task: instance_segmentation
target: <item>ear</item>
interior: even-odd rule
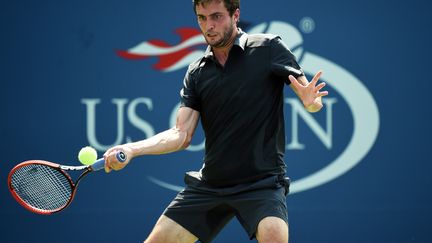
[[[239,23],[240,17],[240,9],[237,8],[233,14],[235,22],[238,23]]]

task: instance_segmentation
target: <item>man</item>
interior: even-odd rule
[[[292,54],[281,41],[279,37],[267,34],[248,35],[236,27],[240,17],[239,0],[194,0],[193,5],[202,33],[209,46],[204,56],[190,65],[185,77],[181,95],[181,107],[178,112],[175,127],[142,141],[121,145],[110,149],[105,153],[106,163],[106,171],[119,170],[126,166],[133,157],[149,154],[161,154],[181,150],[189,145],[200,117],[206,138],[205,158],[203,168],[198,172],[187,172],[185,178],[186,188],[180,192],[163,213],[145,242],[210,242],[232,217],[236,216],[252,240],[255,236],[259,242],[288,242],[288,225],[286,199],[289,183],[285,178],[285,164],[283,160],[285,141],[283,110],[283,89],[285,83],[290,85],[309,112],[319,111],[322,107],[321,97],[327,95],[327,91],[319,91],[324,87],[324,83],[316,84],[322,72],[318,72],[309,84]],[[128,160],[120,164],[115,158],[115,153],[120,150],[127,154]]]

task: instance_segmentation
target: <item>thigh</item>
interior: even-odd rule
[[[178,242],[189,243],[197,241],[197,237],[180,225],[166,216],[162,215],[157,222],[152,231],[148,237],[144,242],[147,243],[154,243],[158,242],[171,243]]]
[[[231,220],[234,215],[233,209],[223,202],[221,198],[216,195],[209,194],[186,186],[186,189],[179,193],[167,208],[164,213],[164,215],[176,222],[197,237],[202,242],[211,242],[225,225]]]
[[[236,211],[236,215],[242,225],[251,239],[256,237],[259,223],[264,219],[268,217],[276,218],[282,221],[287,227],[288,221],[287,205],[286,203],[285,188],[281,187],[282,188],[273,188],[261,189],[236,195],[234,199],[231,202]]]

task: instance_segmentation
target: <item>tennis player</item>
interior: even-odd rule
[[[143,155],[168,153],[187,148],[191,140],[200,118],[206,136],[205,153],[203,167],[198,171],[185,173],[185,189],[178,194],[162,214],[145,242],[211,242],[221,230],[233,217],[237,218],[251,239],[256,238],[259,242],[288,243],[288,222],[286,198],[290,182],[285,178],[286,168],[283,158],[285,150],[285,138],[283,109],[284,99],[283,89],[285,84],[290,85],[309,112],[318,112],[322,107],[321,97],[327,95],[328,91],[321,91],[325,84],[317,83],[322,72],[318,72],[309,82],[290,51],[278,36],[267,34],[249,35],[237,27],[240,16],[240,0],[193,0],[193,7],[202,33],[208,43],[208,47],[203,57],[190,64],[185,76],[183,86],[180,93],[181,105],[178,111],[176,126],[147,139],[140,141],[116,146],[106,151],[106,171],[119,170],[126,166],[132,158]],[[115,153],[120,150],[127,154],[128,160],[124,163],[119,163],[115,158]]]

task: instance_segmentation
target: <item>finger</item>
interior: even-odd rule
[[[327,96],[328,95],[328,91],[324,91],[317,93],[317,97]]]
[[[117,150],[117,146],[110,148],[107,150],[105,152],[103,156],[106,157],[110,156],[109,155]]]
[[[322,74],[322,71],[318,71],[313,78],[311,82],[314,86],[315,86],[317,82],[320,78]]]
[[[108,173],[109,173],[113,170],[108,166],[103,167],[105,168],[105,172]]]
[[[107,149],[103,155],[104,158],[108,156],[110,154],[111,150],[112,149],[108,149],[108,151]]]
[[[315,91],[317,92],[323,88],[323,87],[327,85],[325,84],[327,83],[323,82],[319,84],[315,87]]]
[[[110,173],[112,169],[111,168],[109,164],[109,162],[107,158],[107,157],[104,156],[105,160],[105,164],[104,168],[106,173]]]
[[[120,170],[124,167],[124,163],[118,160],[117,155],[121,150],[116,150],[115,153],[110,154],[109,159],[109,165],[110,169],[116,171]]]
[[[300,85],[300,84],[297,80],[293,75],[289,75],[288,77],[292,85],[293,84],[295,87],[299,87]]]

